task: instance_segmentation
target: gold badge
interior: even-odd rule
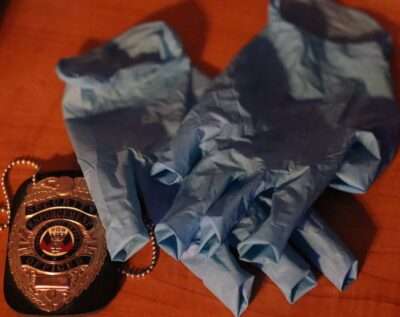
[[[82,293],[94,281],[106,258],[106,247],[103,228],[97,216],[97,211],[88,191],[86,183],[82,177],[73,178],[65,176],[61,177],[48,177],[35,184],[29,186],[24,200],[17,210],[9,238],[8,257],[10,270],[17,286],[26,297],[37,307],[42,311],[53,312],[60,309]]]

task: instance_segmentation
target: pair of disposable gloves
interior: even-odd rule
[[[317,285],[309,263],[320,270],[340,291],[357,277],[357,260],[313,208],[314,202],[328,186],[349,193],[364,193],[385,165],[394,157],[399,133],[399,112],[393,97],[389,65],[390,38],[376,22],[364,14],[338,5],[332,1],[274,1],[270,4],[268,26],[240,51],[221,75],[211,80],[193,67],[175,33],[162,22],[147,23],[134,27],[110,42],[83,55],[61,60],[56,72],[66,83],[63,107],[66,124],[79,162],[105,228],[108,248],[113,261],[126,261],[147,243],[148,237],[142,214],[154,221],[157,240],[163,250],[186,265],[237,317],[249,304],[254,277],[239,266],[238,259],[256,265],[280,288],[289,302],[294,302]]]

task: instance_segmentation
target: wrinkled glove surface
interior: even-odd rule
[[[140,25],[129,30],[109,43],[84,55],[61,60],[57,67],[57,73],[66,84],[63,102],[64,119],[80,165],[97,208],[106,233],[107,246],[113,261],[125,261],[143,247],[149,240],[142,218],[143,213],[156,224],[170,207],[179,186],[164,186],[150,176],[151,160],[147,155],[174,135],[184,115],[210,82],[205,76],[191,67],[190,62],[174,33],[162,21]],[[254,278],[240,267],[226,246],[222,245],[212,257],[197,255],[188,258],[184,263],[235,315],[242,313],[248,304]]]
[[[228,80],[235,74],[247,73],[233,63],[228,70],[213,82],[206,95],[203,91],[209,86],[208,79],[192,68],[175,35],[162,23],[150,23],[136,27],[103,46],[83,56],[62,60],[58,66],[58,74],[67,84],[63,103],[66,122],[78,159],[106,230],[108,248],[114,260],[124,261],[147,243],[147,235],[142,219],[142,210],[157,224],[176,205],[184,187],[186,173],[178,174],[170,169],[162,170],[170,162],[161,160],[154,167],[152,154],[156,149],[160,159],[171,150],[171,139],[175,134],[185,114],[196,103],[200,104],[210,98],[210,94],[222,91],[222,101],[227,106],[226,99],[237,102],[237,91]],[[182,257],[183,263],[237,316],[248,306],[253,277],[241,268],[229,251],[229,245],[238,248],[256,234],[267,223],[271,215],[272,197],[270,188],[249,198],[254,182],[250,179],[238,179],[226,185],[227,189],[214,205],[222,207],[213,218],[210,213],[200,208],[195,211],[196,216],[205,215],[197,226],[205,230],[193,230],[192,225],[182,229],[192,238]],[[292,241],[301,253],[318,268],[340,289],[357,276],[357,262],[349,251],[314,212],[297,222]],[[315,285],[315,279],[308,264],[290,245],[286,245],[277,264],[264,251],[249,260],[257,264],[281,289],[289,301],[294,301]],[[363,172],[355,173],[365,155],[364,147],[360,145],[353,156],[347,155],[331,185],[344,190],[361,191],[367,187],[358,188],[357,179]],[[254,64],[247,77],[243,76],[241,92],[245,95],[249,83],[248,98],[258,100],[257,95],[265,95],[273,100],[276,89],[264,87],[265,92],[259,92],[253,84],[264,77],[260,66]],[[268,55],[252,56],[252,51],[245,48],[236,60],[250,54],[250,63],[272,65],[269,71],[273,73],[275,68]],[[375,162],[375,173],[388,161],[395,146],[389,137],[388,145]],[[286,21],[273,8],[271,25],[262,33],[261,38],[280,24],[298,30]],[[202,150],[191,146],[181,153],[184,162],[198,162]],[[215,230],[215,219],[222,216],[218,212],[237,217],[227,222],[227,228]],[[239,148],[249,148],[246,135],[233,142],[228,138],[226,145],[237,144]],[[292,91],[295,102],[309,99],[302,89],[298,95]],[[166,186],[149,177],[151,167]],[[270,76],[268,86],[282,88]],[[199,183],[200,187],[211,187],[210,183]],[[387,68],[386,59],[382,57],[381,64]],[[268,123],[272,126],[279,122],[271,119]],[[171,253],[170,245],[164,244],[164,248]],[[392,102],[390,93],[384,99]],[[294,76],[295,71],[288,71],[287,75]],[[184,182],[169,185],[178,179]],[[371,162],[364,160],[368,170]],[[228,164],[227,174],[233,170]],[[221,160],[222,166],[230,161]],[[276,118],[280,119],[281,114],[276,113]],[[258,141],[250,135],[249,140]],[[178,140],[183,134],[178,131]],[[215,240],[216,233],[221,235]],[[315,105],[320,106],[317,99]]]
[[[236,248],[242,260],[261,263],[266,258],[278,262],[291,234],[300,223],[316,199],[328,186],[354,193],[365,192],[382,169],[393,156],[398,143],[399,112],[392,95],[385,34],[373,20],[365,15],[326,1],[301,1],[303,5],[312,4],[309,14],[320,12],[318,8],[326,2],[327,19],[349,15],[351,22],[335,30],[337,21],[327,21],[325,35],[311,33],[301,26],[311,19],[311,15],[295,16],[296,24],[285,19],[279,11],[279,1],[270,6],[270,25],[251,41],[238,55],[224,72],[214,80],[204,95],[188,114],[171,142],[156,154],[158,160],[152,169],[152,174],[165,184],[182,184],[171,207],[156,228],[157,241],[173,256],[179,260],[200,231],[200,251],[212,253],[226,238],[232,229],[248,211],[251,203],[260,196],[269,201],[266,205],[268,215],[253,233],[239,242]],[[297,1],[285,1],[282,9],[290,13],[291,5]],[[329,36],[336,36],[338,40],[333,40]]]

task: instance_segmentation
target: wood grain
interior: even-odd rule
[[[54,67],[60,57],[72,55],[113,37],[129,27],[145,20],[163,19],[176,29],[195,64],[210,74],[215,74],[225,66],[238,49],[260,30],[266,18],[266,0],[239,1],[220,1],[211,0],[193,1],[159,0],[134,1],[130,0],[79,0],[13,0],[6,4],[0,19],[0,167],[16,156],[29,155],[44,159],[44,169],[49,170],[70,168],[76,165],[62,119],[60,108],[63,86],[55,76]],[[322,276],[319,280],[319,285],[295,305],[289,305],[274,285],[260,276],[258,291],[244,316],[249,317],[317,316],[352,317],[400,316],[400,157],[398,157],[365,196],[355,197],[331,191],[321,197],[319,204],[324,210],[324,215],[362,261],[360,277],[347,291],[340,293]],[[161,317],[200,316],[231,316],[228,310],[182,265],[162,253],[160,264],[151,277],[141,281],[128,281],[112,303],[106,308],[92,315],[101,316],[157,316]],[[400,2],[396,0],[346,0],[342,3],[366,10],[378,19],[392,35],[394,43],[393,72],[396,83],[396,93],[400,98]],[[3,272],[7,232],[0,234],[0,271]],[[18,316],[6,305],[1,291],[0,316]],[[14,187],[28,174],[27,170],[16,173],[13,178]]]

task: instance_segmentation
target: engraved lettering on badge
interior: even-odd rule
[[[28,189],[24,202],[18,208],[10,234],[9,253],[9,259],[10,269],[17,286],[27,298],[40,309],[47,312],[57,311],[77,297],[92,283],[103,264],[106,256],[104,230],[100,224],[95,206],[91,199],[83,178],[57,177],[50,177],[38,182],[35,186]]]
[[[61,289],[68,290],[70,287],[70,281],[69,277],[65,276],[60,276],[56,278],[50,278],[46,275],[44,274],[40,274],[35,277],[35,289],[39,290],[44,289],[44,290],[53,289],[57,289],[55,290]]]

